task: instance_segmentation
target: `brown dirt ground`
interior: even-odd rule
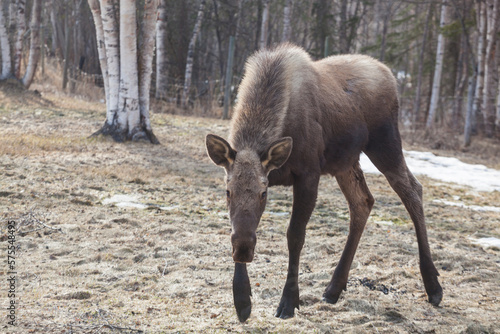
[[[348,212],[345,201],[333,178],[323,177],[315,212],[308,226],[300,273],[301,307],[295,318],[284,321],[273,317],[286,276],[287,253],[285,235],[291,204],[291,189],[279,187],[270,189],[268,206],[260,224],[255,261],[248,266],[253,295],[253,313],[244,325],[238,322],[232,303],[232,278],[233,264],[230,254],[230,228],[225,209],[223,171],[211,163],[205,154],[204,137],[207,133],[227,135],[228,123],[220,120],[154,113],[153,128],[162,145],[132,143],[118,144],[103,138],[87,138],[103,124],[105,116],[103,105],[56,95],[42,97],[35,93],[17,94],[15,88],[3,88],[0,92],[0,191],[2,257],[7,258],[7,220],[16,220],[17,327],[7,326],[7,285],[1,290],[1,332],[20,333],[244,333],[492,333],[500,331],[500,250],[484,249],[471,243],[470,235],[500,237],[499,213],[478,211],[435,203],[434,199],[455,200],[457,195],[468,205],[500,205],[500,193],[484,193],[419,177],[425,188],[425,204],[431,248],[444,290],[444,297],[440,307],[434,307],[427,302],[419,272],[417,243],[412,225],[401,203],[382,176],[366,175],[376,202],[352,267],[347,290],[335,306],[321,302],[321,296],[340,256],[348,230]],[[118,194],[136,196],[148,209],[124,208],[103,203],[105,199]],[[2,261],[1,278],[8,274],[7,261]]]

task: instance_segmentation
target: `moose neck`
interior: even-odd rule
[[[271,52],[260,52],[253,56],[246,64],[245,75],[239,88],[238,100],[232,120],[229,142],[236,151],[250,147],[260,154],[272,143],[283,136],[287,114],[291,97],[300,91],[303,77],[300,73],[305,68],[310,66],[311,62],[309,56],[299,49],[285,50],[279,48]]]

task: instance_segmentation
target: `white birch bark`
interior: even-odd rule
[[[138,57],[139,77],[139,104],[141,124],[148,134],[152,132],[149,110],[150,104],[150,92],[152,69],[152,63],[154,52],[156,32],[156,24],[157,16],[158,0],[146,0],[145,2],[143,18],[142,17],[140,45]]]
[[[107,65],[107,71],[109,94],[108,92],[109,100],[107,103],[107,113],[106,124],[111,127],[117,114],[119,100],[120,78],[120,70],[119,37],[118,25],[116,19],[116,15],[112,0],[100,0],[101,6],[101,15],[103,27]]]
[[[139,99],[139,89],[137,61],[137,36],[136,13],[136,7],[135,0],[120,0],[120,15],[120,83],[119,100],[118,121],[120,128],[127,131],[127,136],[131,137],[139,130],[140,126]]]
[[[156,85],[155,96],[157,99],[161,99],[165,97],[168,89],[168,77],[167,54],[166,46],[167,22],[167,7],[166,0],[160,0],[158,7],[158,18],[156,24]]]
[[[493,136],[495,120],[495,106],[496,88],[494,81],[496,66],[495,61],[496,39],[496,34],[498,30],[498,0],[486,0],[487,22],[486,49],[484,81],[483,96],[483,116],[485,127],[486,136],[490,137]]]
[[[22,79],[23,85],[28,89],[34,78],[40,56],[40,51],[41,47],[40,42],[40,26],[42,7],[42,0],[34,0],[32,11],[32,14],[30,26],[31,33],[30,50],[28,61],[28,63],[25,74]]]
[[[16,78],[21,78],[21,63],[23,47],[23,37],[26,30],[25,7],[25,0],[17,0],[17,7],[15,7],[15,13],[12,14],[15,15],[16,26],[15,29],[16,32],[14,42],[12,43],[13,47],[12,53],[13,61],[13,73]]]
[[[2,63],[0,74],[0,80],[4,80],[12,75],[11,51],[8,35],[8,32],[6,26],[6,20],[4,15],[3,6],[0,5],[0,47]]]
[[[442,71],[444,54],[445,39],[441,31],[438,36],[437,48],[436,55],[436,62],[435,66],[433,84],[432,88],[431,99],[428,116],[426,123],[426,128],[429,129],[433,126],[434,120],[436,113],[440,96],[440,92]],[[440,30],[446,25],[447,17],[447,11],[448,7],[447,0],[443,0],[441,7],[440,24]]]
[[[267,47],[268,31],[269,10],[269,0],[264,0],[263,3],[263,12],[262,16],[261,29],[260,44],[259,49],[264,49]]]
[[[480,112],[481,108],[483,92],[484,82],[484,78],[485,62],[484,62],[486,50],[485,46],[487,17],[486,16],[486,5],[481,1],[477,2],[478,7],[476,11],[477,15],[478,29],[477,56],[477,71],[476,86],[473,103],[473,118]]]
[[[292,0],[286,0],[285,3],[284,10],[283,27],[282,42],[286,42],[290,40],[291,36],[291,18]]]
[[[205,0],[202,0],[199,7],[196,21],[195,26],[193,30],[193,34],[188,47],[188,53],[187,57],[185,75],[184,86],[181,103],[183,107],[187,107],[189,95],[190,87],[191,89],[192,70],[194,57],[194,53],[196,41],[200,30],[203,17],[203,13],[205,4]]]
[[[107,61],[103,27],[102,18],[101,8],[98,0],[88,0],[88,3],[91,10],[93,16],[96,33],[97,48],[100,66],[103,79],[105,95],[107,108],[106,109],[108,112],[109,108],[109,85],[107,65]]]

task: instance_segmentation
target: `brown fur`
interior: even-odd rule
[[[329,174],[335,176],[349,204],[351,219],[349,236],[342,256],[324,296],[325,301],[335,303],[346,286],[348,273],[363,230],[374,201],[367,187],[358,162],[360,153],[364,151],[386,178],[405,204],[415,225],[419,246],[422,277],[431,303],[438,305],[443,294],[437,279],[438,274],[430,255],[422,206],[422,188],[407,168],[403,157],[398,126],[398,102],[395,78],[387,67],[371,57],[360,55],[334,56],[315,62],[299,47],[286,44],[269,51],[260,51],[250,58],[246,64],[245,75],[239,89],[239,100],[232,119],[229,142],[212,135],[207,136],[207,149],[212,160],[227,169],[228,203],[232,226],[233,257],[236,262],[251,262],[255,243],[255,232],[264,209],[267,186],[278,185],[293,185],[294,199],[291,219],[287,234],[290,258],[288,275],[277,315],[283,318],[291,317],[299,303],[298,280],[299,257],[304,242],[306,225],[314,208],[320,175]],[[249,298],[235,297],[238,315],[249,313]],[[246,268],[239,264],[237,271],[246,273]],[[235,287],[241,281],[235,280]]]

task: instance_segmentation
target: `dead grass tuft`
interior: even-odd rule
[[[65,137],[55,135],[44,136],[33,134],[25,134],[13,136],[12,134],[0,134],[0,155],[23,156],[43,155],[46,152],[80,152],[89,150],[93,147],[95,147],[96,139]]]

